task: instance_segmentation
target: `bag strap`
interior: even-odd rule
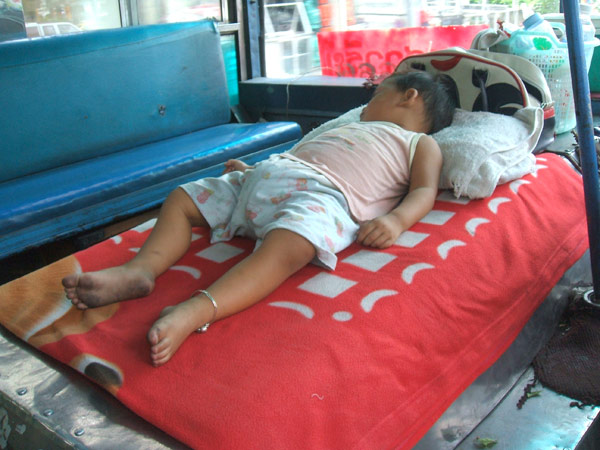
[[[540,69],[530,61],[522,57],[515,55],[483,50],[468,49],[468,52],[477,56],[500,63],[514,71],[520,78],[527,87],[527,91],[540,101],[540,106],[544,109],[553,106],[554,103],[546,80]]]
[[[479,87],[481,94],[482,107],[482,111],[489,112],[489,104],[487,95],[487,91],[485,85],[487,77],[487,71],[479,69],[473,68],[472,73],[472,80],[474,85]]]

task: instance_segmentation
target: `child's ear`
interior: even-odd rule
[[[416,99],[419,95],[419,93],[417,89],[413,88],[410,88],[406,90],[405,95],[406,99],[411,101]]]
[[[419,93],[417,89],[413,88],[410,88],[405,91],[404,92],[403,99],[400,103],[411,103],[415,101],[419,96]]]

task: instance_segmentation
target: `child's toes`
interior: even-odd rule
[[[169,341],[167,340],[163,340],[151,347],[151,353],[154,355],[158,355],[163,353],[167,351],[169,351],[170,347]]]
[[[166,353],[161,353],[160,356],[156,355],[152,355],[151,359],[154,366],[159,366],[164,364],[169,360],[171,356],[170,352],[164,352]]]
[[[78,282],[78,274],[72,274],[67,276],[62,279],[62,283],[65,288],[74,288],[77,286]]]
[[[161,340],[160,330],[157,326],[153,326],[149,331],[147,335],[147,339],[151,346],[156,346]]]
[[[80,310],[84,310],[88,309],[88,306],[84,303],[80,301],[77,299],[72,299],[72,303],[76,308]]]

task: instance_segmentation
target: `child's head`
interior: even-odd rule
[[[364,109],[360,120],[367,121],[387,121],[395,123],[406,129],[431,134],[451,124],[456,104],[455,98],[451,93],[451,85],[446,82],[447,77],[440,75],[435,76],[425,72],[411,72],[402,74],[396,73],[386,78],[377,89],[372,99]]]

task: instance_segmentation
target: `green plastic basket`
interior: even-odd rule
[[[494,51],[518,55],[532,62],[541,70],[547,81],[554,104],[556,121],[555,133],[561,133],[572,130],[576,125],[576,120],[569,61],[567,43],[558,41],[555,35],[543,32],[520,30],[516,30],[510,38],[497,44],[493,49]],[[598,39],[584,43],[587,68],[589,73],[595,46],[600,44]],[[564,27],[564,25],[552,23],[556,27]]]

